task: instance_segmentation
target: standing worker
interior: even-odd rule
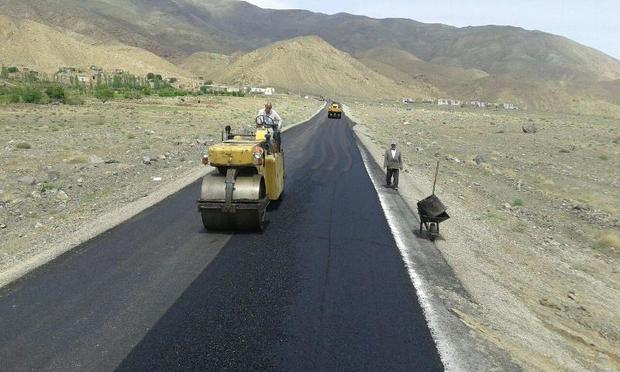
[[[395,190],[398,190],[399,178],[399,171],[403,169],[402,159],[400,151],[396,149],[396,142],[392,140],[390,148],[386,150],[384,157],[384,167],[387,173],[386,176],[386,187],[391,187]]]

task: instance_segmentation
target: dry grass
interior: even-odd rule
[[[610,248],[618,252],[620,252],[620,236],[618,233],[611,231],[603,233],[602,233],[598,239],[597,243],[601,246],[608,248]]]

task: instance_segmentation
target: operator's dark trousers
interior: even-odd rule
[[[389,186],[398,187],[399,181],[399,169],[389,169],[388,167],[387,171],[386,180],[386,185]]]

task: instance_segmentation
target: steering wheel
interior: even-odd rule
[[[274,120],[270,117],[266,115],[261,115],[257,116],[255,121],[257,126],[261,126],[267,128],[271,128],[275,126],[276,126]]]

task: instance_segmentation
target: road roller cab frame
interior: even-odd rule
[[[209,230],[262,230],[265,224],[266,210],[270,202],[279,200],[284,190],[285,175],[284,154],[280,142],[280,136],[275,123],[267,116],[260,116],[256,118],[257,128],[255,134],[233,134],[229,125],[224,130],[221,143],[211,146],[203,160],[204,165],[210,164],[217,169],[202,178],[201,198],[198,202],[198,207],[205,228]],[[274,136],[268,131],[271,127]]]

